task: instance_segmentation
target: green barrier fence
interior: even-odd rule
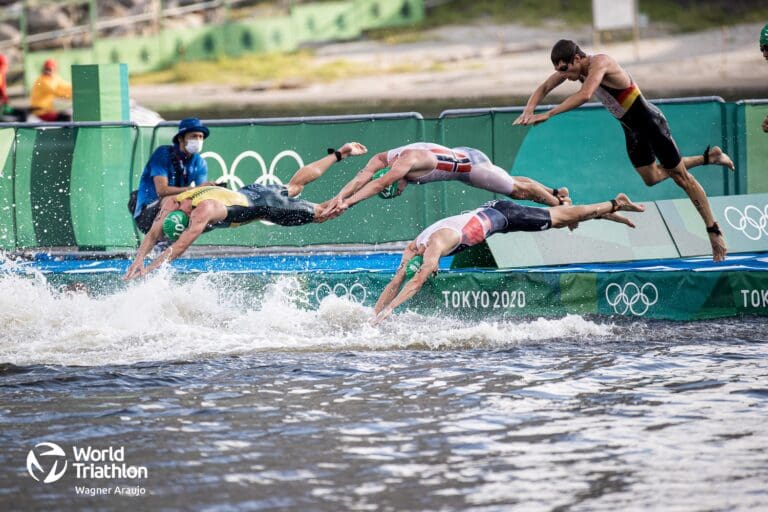
[[[742,178],[737,189],[739,193],[756,193],[768,191],[768,146],[765,142],[768,136],[762,129],[761,124],[768,115],[768,100],[747,100],[736,103],[736,116],[735,128],[737,132],[736,137],[738,144],[738,151],[737,155],[740,172],[737,176]]]
[[[741,314],[768,315],[768,275],[763,272],[666,272],[626,271],[621,273],[469,272],[444,272],[429,280],[415,297],[407,304],[407,308],[425,314],[452,317],[478,318],[495,320],[520,317],[560,317],[567,314],[592,315],[616,315],[635,318],[674,320],[694,320],[736,316]],[[364,273],[352,275],[341,274],[304,274],[298,277],[311,305],[316,307],[326,295],[335,294],[372,307],[392,276],[388,274]]]
[[[15,130],[11,128],[0,129],[0,249],[16,248],[15,222],[13,190],[13,178]]]
[[[94,248],[100,249],[131,246],[136,243],[132,222],[125,208],[126,199],[130,189],[130,175],[128,171],[133,165],[134,155],[138,153],[136,141],[136,127],[128,123],[120,123],[114,126],[104,123],[80,123],[49,127],[32,126],[9,129],[15,133],[16,143],[9,183],[3,181],[0,196],[12,201],[13,223],[3,225],[14,226],[13,244],[3,242],[2,248],[67,247]]]
[[[470,146],[483,150],[499,165],[514,174],[527,175],[550,186],[568,186],[577,203],[607,200],[623,190],[637,201],[676,200],[684,212],[691,204],[672,182],[646,188],[629,163],[618,123],[602,109],[590,107],[565,114],[533,128],[511,126],[521,109],[500,109],[444,112],[439,119],[424,119],[417,113],[383,115],[251,120],[205,121],[212,129],[203,149],[212,179],[224,180],[232,188],[258,180],[286,183],[299,167],[324,155],[325,149],[354,139],[368,145],[370,155],[342,161],[306,189],[302,197],[317,202],[331,198],[375,153],[412,142],[430,140],[450,146]],[[134,247],[139,239],[125,206],[129,191],[135,188],[148,157],[159,144],[169,144],[177,125],[169,122],[147,129],[129,124],[94,123],[30,125],[8,125],[0,131],[0,157],[4,156],[0,186],[0,208],[8,208],[0,220],[0,248],[7,249],[59,246],[90,248]],[[203,245],[267,246],[342,243],[376,243],[412,239],[419,231],[437,219],[479,206],[493,195],[456,182],[409,186],[401,197],[386,201],[374,196],[328,224],[283,228],[256,223],[236,229],[212,231],[196,242]],[[717,99],[662,103],[681,147],[694,148],[705,133],[708,143],[739,148],[734,155],[738,170],[735,175],[712,166],[694,170],[710,196],[727,195],[738,189],[735,176],[756,192],[768,192],[768,186],[751,177],[752,172],[764,172],[764,164],[756,160],[768,147],[768,138],[753,131],[746,137],[746,123],[760,125],[763,105],[738,104],[730,110]],[[526,261],[505,264],[533,264],[546,261],[610,261],[623,258],[663,257],[678,243],[683,254],[707,254],[700,218],[685,212],[687,221],[674,222],[678,207],[666,210],[671,226],[687,226],[667,244],[646,233],[616,244],[616,251],[598,250],[600,240],[620,241],[616,235],[599,227],[605,222],[588,223],[571,240],[584,240],[567,258],[553,251],[548,235],[524,242]],[[724,226],[727,201],[715,213],[730,242],[737,235]],[[658,226],[663,234],[671,230],[649,213],[639,219],[645,225]],[[707,121],[694,124],[682,122],[687,116]],[[729,129],[736,135],[729,141]]]

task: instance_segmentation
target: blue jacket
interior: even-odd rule
[[[136,207],[134,211],[134,218],[138,217],[144,207],[159,198],[152,179],[156,176],[167,176],[169,186],[186,187],[193,184],[200,185],[208,180],[208,171],[206,161],[198,154],[194,154],[185,158],[178,145],[165,145],[157,148],[153,153],[143,171],[139,185]]]

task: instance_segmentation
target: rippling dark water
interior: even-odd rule
[[[766,320],[750,318],[700,323],[628,323],[579,318],[474,324],[404,313],[378,331],[359,321],[370,312],[340,300],[315,311],[292,310],[277,291],[251,308],[226,314],[233,298],[198,280],[179,291],[159,278],[108,297],[59,294],[34,281],[6,282],[15,297],[0,300],[0,506],[4,510],[58,510],[91,509],[174,510],[756,510],[768,508],[768,369]],[[146,467],[146,478],[78,478],[75,451],[90,448],[114,451],[108,465]],[[138,321],[131,315],[153,310],[153,300],[177,305],[169,320]],[[65,456],[45,455],[42,443],[56,443]],[[177,306],[192,291],[206,299]],[[57,473],[67,463],[66,470],[56,482],[35,481]],[[26,301],[27,309],[12,310],[18,301]],[[29,462],[31,449],[39,466]]]

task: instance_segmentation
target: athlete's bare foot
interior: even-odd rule
[[[619,193],[615,198],[616,206],[616,211],[623,211],[644,212],[646,208],[642,205],[634,203],[629,199],[627,195],[623,193]]]
[[[712,165],[719,165],[727,167],[731,170],[735,170],[734,164],[730,157],[726,153],[725,154],[719,146],[715,146],[710,149],[709,154],[709,163]]]
[[[631,220],[624,216],[617,213],[611,213],[600,216],[600,218],[627,225],[632,228],[635,228],[636,226]]]
[[[348,142],[341,147],[339,151],[344,156],[357,156],[365,154],[368,150],[363,144],[356,142]]]

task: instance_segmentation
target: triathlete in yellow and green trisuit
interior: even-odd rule
[[[284,226],[297,226],[313,222],[315,218],[315,204],[305,200],[289,196],[287,187],[280,185],[263,185],[254,183],[235,191],[217,186],[209,186],[201,187],[180,193],[176,197],[176,202],[181,203],[187,199],[191,200],[192,208],[197,207],[202,201],[213,200],[222,203],[226,208],[226,217],[222,220],[208,225],[212,228],[227,227],[235,227],[256,220],[263,220]]]
[[[323,222],[332,217],[324,213],[322,206],[297,198],[305,186],[319,177],[334,163],[346,157],[365,154],[368,150],[362,144],[352,142],[344,144],[339,150],[330,149],[328,155],[299,169],[287,185],[263,185],[255,183],[234,191],[216,186],[205,186],[185,191],[175,196],[169,196],[163,199],[161,209],[138,249],[136,257],[127,270],[124,279],[130,279],[150,272],[164,262],[178,258],[206,230],[222,227],[233,227],[256,220],[263,220],[284,226],[297,226],[314,222]],[[181,209],[189,218],[189,226],[182,231],[175,242],[144,268],[144,259],[163,236],[163,222],[170,212]]]

